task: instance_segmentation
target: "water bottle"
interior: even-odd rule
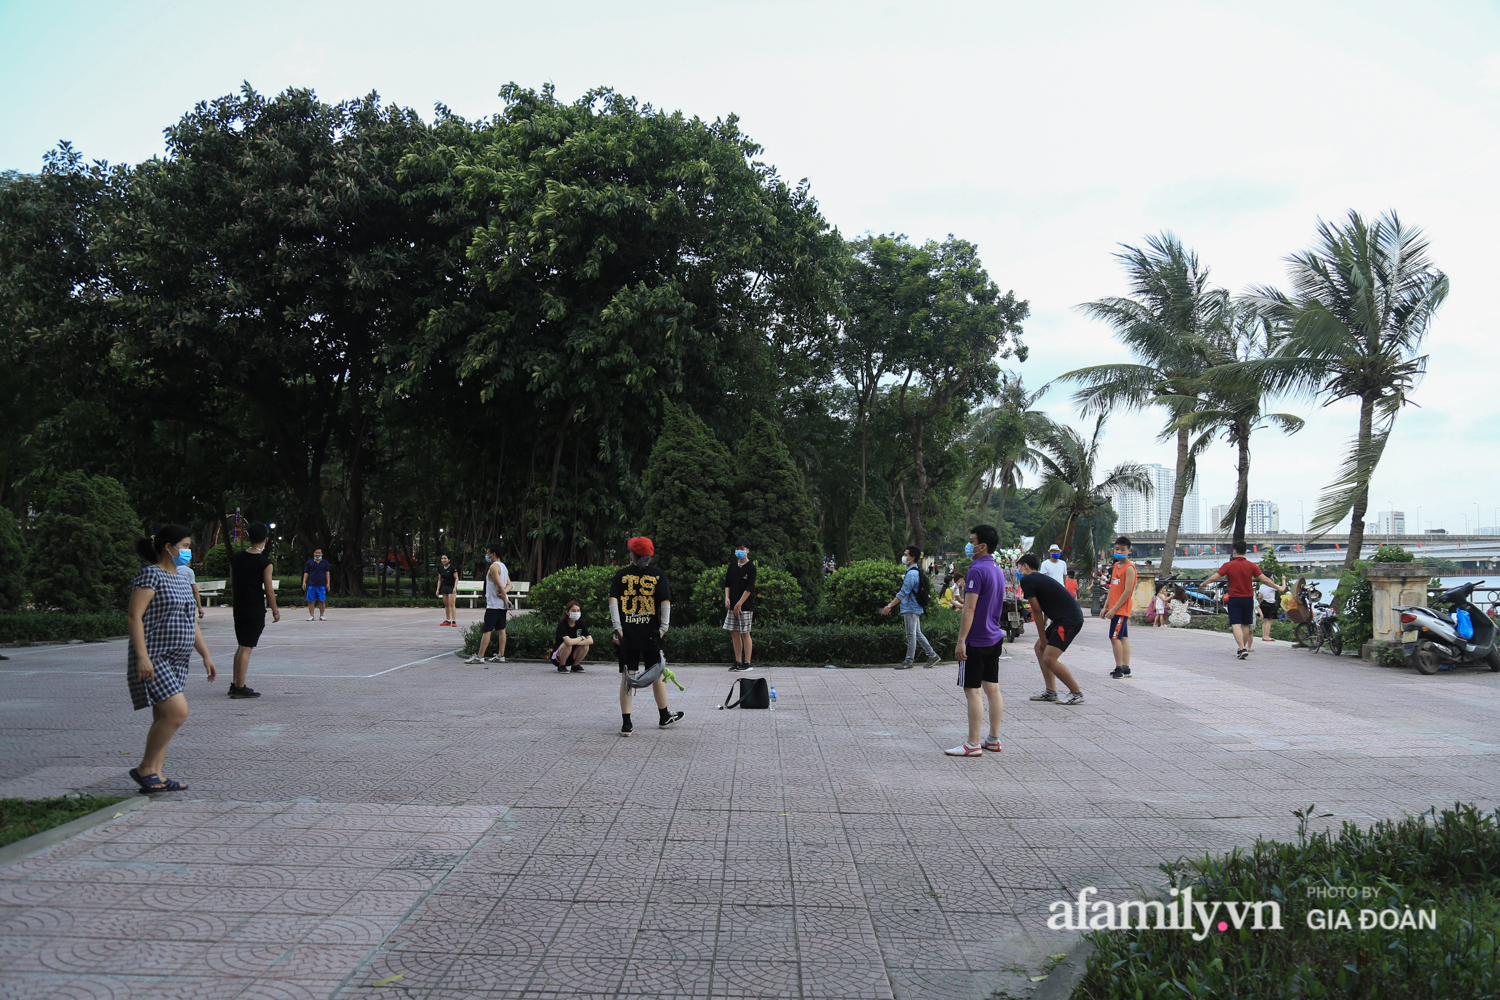
[[[777,699],[776,691],[774,685],[770,685],[769,690],[769,697],[770,701],[775,702]]]

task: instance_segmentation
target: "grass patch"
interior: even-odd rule
[[[1338,833],[1306,833],[1313,807],[1297,813],[1303,826],[1296,843],[1258,840],[1251,850],[1161,867],[1174,889],[1191,885],[1196,901],[1278,901],[1284,929],[1211,931],[1201,942],[1184,930],[1090,930],[1096,948],[1075,997],[1090,1000],[1161,1000],[1198,997],[1219,1000],[1285,1000],[1316,998],[1431,1000],[1500,997],[1500,816],[1461,802],[1451,809],[1360,828],[1346,821]],[[1405,912],[1437,911],[1435,929],[1361,927],[1361,910]],[[1351,927],[1323,930],[1308,927],[1314,910],[1347,915]],[[1353,900],[1327,894],[1328,889],[1357,890]]]
[[[1190,629],[1207,630],[1228,633],[1232,631],[1226,615],[1195,615],[1190,618],[1189,624],[1182,627]],[[1295,623],[1285,619],[1278,619],[1272,622],[1271,636],[1280,641],[1296,642]],[[1254,627],[1254,638],[1261,639],[1261,621],[1257,618]]]
[[[26,644],[42,642],[64,642],[72,640],[95,641],[125,635],[128,629],[127,615],[122,611],[110,611],[82,614],[48,611],[23,611],[10,613],[0,613],[0,642]]]
[[[7,845],[73,820],[94,811],[123,801],[123,797],[101,797],[81,796],[77,798],[57,798],[33,800],[19,799],[0,799],[0,846]]]

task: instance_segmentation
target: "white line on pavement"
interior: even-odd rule
[[[463,647],[456,647],[420,660],[414,661],[373,674],[365,676],[369,678],[376,677],[414,665],[418,665],[443,656],[448,656],[460,651]]]

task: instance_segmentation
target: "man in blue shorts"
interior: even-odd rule
[[[1072,674],[1059,658],[1072,642],[1083,623],[1082,611],[1077,601],[1059,581],[1040,572],[1041,561],[1033,554],[1027,553],[1017,558],[1016,567],[1020,580],[1020,590],[1030,603],[1038,635],[1034,648],[1046,686],[1041,694],[1032,696],[1030,700],[1052,702],[1070,706],[1083,704],[1084,697]],[[1071,693],[1060,701],[1055,687],[1059,679]]]
[[[1004,577],[992,554],[999,544],[998,532],[993,525],[979,525],[972,529],[966,553],[974,559],[966,575],[965,600],[955,654],[958,664],[958,685],[963,688],[967,704],[968,735],[965,743],[944,751],[949,756],[980,757],[985,751],[1002,752],[998,734],[1003,715],[1003,700],[998,685],[999,664],[1004,638],[1002,622],[1005,594]],[[984,716],[984,701],[981,689],[990,706],[989,736],[981,744],[980,731]]]
[[[311,559],[305,563],[301,586],[305,592],[309,622],[314,620],[314,607],[316,604],[319,620],[326,620],[326,603],[328,579],[330,564],[323,556],[322,548],[316,548]]]
[[[1287,587],[1279,585],[1260,571],[1259,566],[1246,558],[1247,546],[1245,542],[1235,542],[1233,546],[1233,558],[1203,582],[1206,587],[1223,577],[1229,580],[1228,601],[1229,621],[1238,646],[1236,657],[1241,660],[1248,659],[1250,641],[1253,635],[1254,613],[1254,586],[1258,581],[1284,593]]]

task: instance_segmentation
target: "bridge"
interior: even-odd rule
[[[1397,544],[1410,551],[1418,558],[1444,559],[1478,568],[1500,562],[1500,536],[1471,534],[1419,535],[1398,535],[1367,533],[1363,536],[1362,555],[1367,557],[1381,544]],[[1343,562],[1347,554],[1349,535],[1329,534],[1316,538],[1306,533],[1246,534],[1246,542],[1252,554],[1274,550],[1282,561],[1299,565],[1335,565]],[[1186,568],[1214,566],[1232,550],[1229,534],[1179,534],[1174,565]],[[1159,559],[1164,553],[1164,532],[1143,532],[1130,534],[1137,558]]]

